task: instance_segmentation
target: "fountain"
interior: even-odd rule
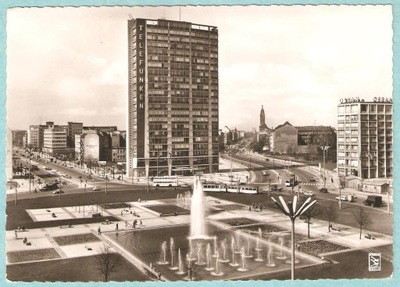
[[[143,229],[139,232],[114,235],[107,235],[110,239],[115,240],[129,252],[145,262],[153,262],[156,257],[157,271],[161,272],[166,279],[171,281],[188,280],[227,280],[241,278],[252,278],[268,272],[278,272],[289,270],[285,261],[288,257],[289,251],[285,245],[284,236],[280,235],[277,242],[273,241],[274,237],[270,236],[266,243],[267,236],[271,233],[260,228],[256,232],[252,231],[245,233],[240,230],[233,231],[214,223],[212,219],[206,224],[206,209],[202,186],[199,179],[195,177],[193,196],[188,192],[177,194],[176,203],[184,208],[191,208],[190,226],[179,224],[175,226],[161,227],[162,231],[155,229]],[[317,264],[315,260],[300,254],[300,265]],[[161,246],[160,250],[154,250]],[[161,257],[157,262],[157,256]],[[182,254],[183,250],[187,251]]]
[[[203,244],[200,242],[198,243],[197,244],[197,260],[195,264],[198,265],[205,265],[205,262],[203,260],[202,248]]]
[[[214,267],[211,266],[211,257],[212,259],[211,252],[211,248],[210,243],[208,243],[206,249],[206,257],[207,267],[205,268],[207,271],[211,271],[214,270]]]
[[[226,256],[226,239],[224,239],[221,243],[222,254],[222,258],[218,260],[220,261],[219,262],[225,263],[230,261],[229,260]]]
[[[243,271],[247,271],[248,269],[246,268],[245,261],[246,256],[245,255],[245,250],[244,246],[242,246],[240,251],[242,262],[242,266],[236,270],[243,272]]]
[[[169,263],[166,259],[167,247],[167,241],[164,241],[161,246],[161,258],[159,262],[156,262],[160,265],[165,265]]]
[[[269,267],[274,267],[276,266],[275,261],[273,257],[273,247],[271,243],[272,242],[269,242],[268,247],[267,259],[267,263],[266,266]]]
[[[280,246],[281,246],[279,255],[275,258],[282,260],[286,259],[287,257],[284,253],[283,251],[284,241],[283,237],[279,237],[278,241]],[[269,244],[270,246],[272,245],[270,244]]]
[[[181,250],[179,247],[178,252],[178,271],[176,273],[180,275],[181,275],[185,274],[184,268],[181,256]]]
[[[255,250],[257,253],[257,258],[255,258],[255,261],[260,262],[264,261],[263,260],[260,255],[261,250],[262,250],[260,246],[260,238],[257,238],[256,242],[256,246]]]
[[[231,245],[232,261],[228,264],[231,266],[237,266],[240,264],[236,263],[235,258],[235,252],[236,254],[235,247],[235,240],[233,236],[232,235]]]
[[[219,252],[217,251],[215,255],[216,255],[215,258],[215,271],[212,271],[210,274],[214,276],[222,276],[223,274],[224,273],[220,271],[219,264]]]
[[[176,266],[174,266],[175,262],[174,261],[174,255],[175,251],[174,246],[174,240],[171,236],[170,241],[170,250],[171,260],[171,264],[170,269],[172,270],[176,270],[179,268]]]
[[[191,225],[190,238],[195,239],[208,239],[206,228],[205,221],[205,209],[206,211],[204,194],[202,185],[199,178],[196,176],[193,190],[193,194],[191,200]]]

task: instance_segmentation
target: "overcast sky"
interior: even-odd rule
[[[358,97],[370,100],[377,96],[392,97],[392,15],[391,6],[277,6],[181,7],[181,20],[201,24],[217,26],[219,30],[219,72],[220,128],[226,127],[250,130],[259,126],[259,115],[262,104],[265,110],[267,126],[274,127],[287,121],[295,125],[330,125],[336,127],[336,111],[340,98]],[[43,124],[47,121],[53,121],[57,124],[65,124],[69,121],[81,122],[85,125],[117,125],[119,129],[126,129],[128,69],[127,42],[127,21],[130,17],[139,18],[179,20],[179,7],[104,7],[100,8],[15,8],[7,11],[7,114],[8,126],[12,129],[27,129],[30,124]]]

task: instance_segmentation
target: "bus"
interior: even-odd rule
[[[285,186],[290,187],[294,187],[296,184],[296,178],[295,174],[291,173],[288,176],[288,178],[285,182]]]
[[[157,176],[153,178],[152,185],[154,187],[177,187],[178,185],[178,180],[177,176]]]

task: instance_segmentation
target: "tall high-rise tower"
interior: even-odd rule
[[[194,24],[186,22],[163,20],[133,19],[128,21],[129,88],[127,138],[127,168],[130,175],[141,176],[189,173],[198,170],[209,172],[218,171],[218,32],[217,27]]]

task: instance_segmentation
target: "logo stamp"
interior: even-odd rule
[[[369,252],[368,257],[369,265],[368,263],[369,271],[381,271],[381,253],[370,253]]]

